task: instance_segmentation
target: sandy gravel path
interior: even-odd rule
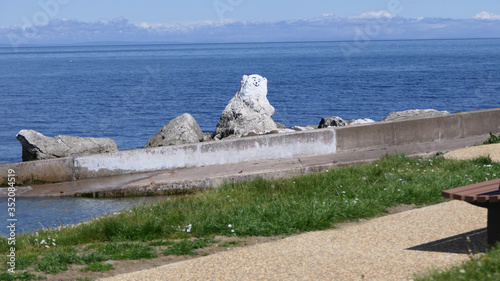
[[[500,144],[490,144],[488,145],[483,145],[465,148],[456,150],[446,153],[444,157],[448,159],[465,160],[470,160],[481,156],[485,157],[490,156],[493,162],[500,162]]]
[[[102,280],[406,280],[411,279],[416,272],[424,272],[431,267],[444,267],[456,265],[468,259],[465,238],[467,234],[472,238],[473,248],[481,249],[486,247],[486,210],[460,201],[451,201],[445,203],[386,216],[358,223],[351,223],[332,230],[307,233],[286,238],[276,242],[266,243],[219,253],[201,258],[163,266],[152,269],[117,276]]]

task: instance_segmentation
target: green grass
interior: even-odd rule
[[[428,159],[414,159],[399,154],[391,156],[386,156],[373,163],[334,169],[329,171],[286,179],[270,180],[260,180],[224,185],[219,188],[135,208],[117,215],[104,217],[85,224],[54,230],[39,231],[39,235],[19,235],[16,240],[16,258],[24,268],[52,273],[64,271],[72,264],[88,265],[110,259],[135,259],[155,257],[159,253],[189,255],[194,253],[212,238],[218,235],[227,236],[260,236],[283,235],[333,228],[337,223],[369,218],[382,214],[388,207],[404,204],[429,205],[442,202],[441,191],[447,189],[496,178],[500,175],[500,164],[491,162],[490,158],[482,158],[471,161],[461,161],[447,160],[439,157]],[[39,245],[37,241],[49,237],[57,241],[57,245],[48,249]],[[9,246],[6,239],[0,238],[0,252],[6,252]],[[6,263],[1,263],[0,268],[6,268]]]

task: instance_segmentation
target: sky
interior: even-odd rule
[[[87,42],[112,41],[165,42],[224,42],[289,40],[293,41],[314,40],[354,40],[356,36],[373,37],[372,39],[432,39],[438,37],[449,38],[488,37],[500,37],[500,5],[497,0],[341,0],[185,0],[179,1],[143,0],[139,1],[125,0],[0,0],[0,44],[22,45],[27,44],[71,44]],[[248,37],[242,36],[246,32],[250,33]]]

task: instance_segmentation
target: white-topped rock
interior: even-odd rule
[[[349,126],[350,125],[357,125],[366,124],[375,123],[375,121],[371,119],[367,118],[363,118],[365,119],[354,119],[347,122]]]
[[[212,135],[213,139],[219,140],[232,135],[239,137],[254,131],[255,134],[260,134],[264,132],[277,129],[277,126],[272,117],[275,111],[274,107],[270,104],[267,98],[267,79],[259,75],[252,75],[248,76],[244,75],[239,90],[226,107],[223,112],[218,123],[215,131]]]

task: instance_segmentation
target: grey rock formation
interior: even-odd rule
[[[391,121],[402,120],[413,119],[431,117],[447,115],[451,114],[447,111],[438,111],[434,109],[416,109],[414,110],[409,110],[403,111],[393,112],[388,115],[381,121]]]
[[[245,76],[241,82],[239,90],[226,107],[223,112],[218,123],[215,131],[212,135],[212,139],[219,140],[233,135],[239,137],[252,131],[259,135],[263,132],[277,129],[277,125],[271,118],[275,110],[270,104],[267,98],[267,79],[258,75]]]
[[[201,129],[195,119],[190,115],[190,114],[186,113],[172,120],[156,133],[146,144],[145,148],[166,146],[182,144],[199,142],[204,141],[204,135]]]
[[[23,161],[42,160],[47,159],[86,155],[113,152],[118,151],[116,143],[112,140],[108,138],[96,138],[82,137],[64,136],[60,135],[53,138],[45,136],[38,132],[31,130],[21,130],[16,136],[22,146],[22,157]]]
[[[331,116],[333,117],[326,117],[322,118],[318,127],[319,128],[338,127],[347,126],[347,122],[341,118],[336,116]]]

